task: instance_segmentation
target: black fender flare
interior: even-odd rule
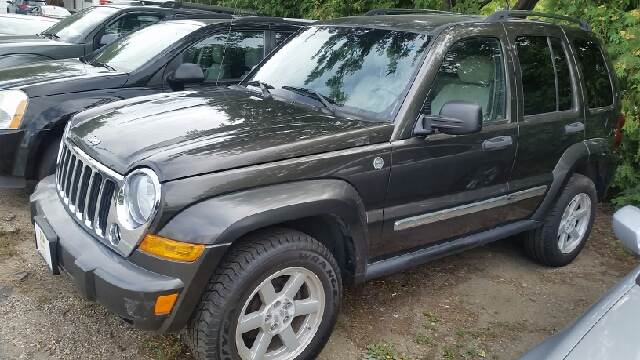
[[[39,164],[39,157],[44,148],[50,144],[52,135],[62,135],[62,131],[67,122],[80,112],[93,107],[119,100],[119,97],[110,95],[100,96],[74,97],[70,99],[64,99],[60,102],[51,103],[47,101],[41,105],[36,107],[35,113],[28,113],[32,108],[27,108],[27,115],[31,117],[26,125],[25,134],[22,140],[20,148],[16,156],[14,168],[14,173],[21,173],[28,177],[32,177],[36,168]],[[59,96],[64,97],[66,93]]]
[[[601,161],[610,162],[612,157],[609,145],[606,139],[591,139],[574,144],[567,148],[556,165],[552,172],[553,179],[543,200],[532,217],[533,220],[542,221],[559,196],[563,188],[577,169],[584,166],[590,162],[596,161],[597,162]]]
[[[367,219],[364,205],[356,189],[345,181],[333,179],[318,179],[293,182],[251,189],[218,196],[196,203],[186,208],[176,215],[159,231],[158,235],[181,241],[211,245],[229,245],[243,236],[258,229],[308,217],[330,215],[337,217],[345,227],[353,243],[353,252],[356,275],[365,273],[368,249]]]

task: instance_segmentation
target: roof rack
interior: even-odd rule
[[[563,20],[569,22],[578,24],[580,28],[587,31],[591,31],[591,27],[586,21],[572,17],[548,13],[544,13],[532,11],[522,10],[500,10],[495,12],[491,15],[486,18],[486,21],[492,22],[495,21],[502,21],[507,20],[510,18],[526,18],[530,16]]]
[[[425,14],[453,14],[450,12],[437,10],[427,9],[420,9],[398,8],[381,8],[375,9],[370,10],[363,14],[365,16],[388,15],[392,15]]]
[[[223,14],[233,15],[254,16],[261,16],[265,15],[254,10],[240,9],[226,7],[215,5],[199,4],[201,3],[184,2],[179,0],[177,1],[166,1],[159,6],[167,8],[184,9],[191,9],[207,11],[215,12]]]

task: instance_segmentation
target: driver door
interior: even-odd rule
[[[445,44],[435,44],[434,47],[442,48],[444,55],[426,96],[421,114],[438,115],[441,108],[450,101],[461,101],[474,103],[482,106],[483,120],[482,130],[476,133],[463,135],[450,135],[436,132],[424,137],[417,136],[393,142],[391,173],[384,216],[383,240],[370,249],[372,259],[377,260],[486,229],[507,221],[512,216],[502,200],[508,191],[508,181],[515,157],[517,128],[510,99],[512,80],[504,31],[476,28],[476,36],[459,38],[452,36],[440,37]]]

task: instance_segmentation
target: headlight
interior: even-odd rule
[[[135,170],[125,177],[124,184],[118,199],[118,214],[121,224],[129,228],[136,228],[150,221],[157,211],[160,199],[160,184],[157,175],[150,169],[143,168]]]
[[[15,129],[19,128],[28,104],[28,97],[24,92],[17,90],[7,90],[5,91],[0,91],[0,129]]]

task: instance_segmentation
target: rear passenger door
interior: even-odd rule
[[[518,124],[519,128],[517,156],[510,184],[510,191],[527,191],[533,189],[545,189],[553,180],[553,170],[564,152],[571,146],[584,141],[585,120],[581,111],[582,107],[578,78],[566,38],[560,28],[528,24],[524,26],[517,24],[506,24],[517,67],[517,84],[519,95]],[[523,202],[521,212],[531,214],[542,199],[537,197],[537,201]]]

